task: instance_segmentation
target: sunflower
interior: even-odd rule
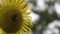
[[[32,12],[28,12],[26,11],[29,7],[28,5],[27,7],[27,2],[26,2],[22,0],[1,0],[0,5],[0,26],[1,26],[0,30],[0,34],[22,34],[26,33],[29,34],[31,31],[32,24],[31,21],[31,16],[28,15]]]

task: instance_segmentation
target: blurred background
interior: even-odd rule
[[[31,20],[33,24],[32,30],[31,34],[60,34],[60,0],[24,0],[29,3],[27,5],[31,6],[30,7],[27,11],[31,11],[32,13],[28,16],[32,16],[32,19]]]

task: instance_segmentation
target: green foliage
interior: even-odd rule
[[[51,12],[54,12],[50,14],[49,13],[48,11],[49,9],[44,10],[46,11],[42,11],[32,10],[35,8],[30,9],[35,13],[39,15],[40,18],[37,20],[36,21],[38,22],[35,22],[36,24],[33,23],[33,25],[34,25],[32,29],[33,31],[32,30],[33,34],[43,34],[43,32],[48,25],[49,24],[53,21],[56,20],[60,20],[60,16],[59,18],[58,15],[55,10]],[[48,2],[45,1],[45,2],[48,6],[50,9],[51,6],[55,7],[54,6],[57,1],[58,0],[51,1],[51,0]],[[37,6],[36,1],[38,0],[29,0],[29,2],[30,2],[35,6]],[[38,31],[37,27],[40,26],[40,29]],[[52,7],[51,9],[53,9]]]

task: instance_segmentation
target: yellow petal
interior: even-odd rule
[[[23,15],[23,18],[26,19],[27,18],[32,19],[32,17],[27,15]]]
[[[32,21],[31,23],[30,19],[25,19],[24,24],[28,25],[33,26]]]
[[[15,0],[15,4],[16,6],[19,0]]]
[[[5,0],[2,0],[2,3],[5,3]]]
[[[0,28],[0,34],[4,33],[2,32],[2,28]]]
[[[25,12],[24,15],[28,15],[32,12]]]
[[[22,11],[23,13],[27,11],[26,10],[30,7],[29,6],[25,7]]]
[[[20,30],[20,34],[24,34],[23,30]]]
[[[11,0],[11,4],[14,5],[15,1],[16,0]]]
[[[18,4],[19,6],[23,0],[20,0]]]
[[[25,2],[21,3],[21,4],[18,8],[22,9],[23,8],[26,6],[26,2]]]
[[[0,3],[0,7],[3,8],[5,8],[4,5]]]
[[[27,32],[29,31],[23,26],[22,29]]]
[[[9,0],[5,0],[6,5],[9,5],[10,3],[10,1]]]
[[[27,23],[31,25],[32,26],[33,26],[31,21],[27,20]]]
[[[32,30],[27,26],[25,24],[24,27],[28,29],[30,31]]]

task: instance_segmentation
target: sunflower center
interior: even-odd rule
[[[2,27],[3,30],[8,33],[13,33],[18,31],[19,30],[20,30],[22,23],[23,20],[21,12],[19,9],[12,7],[8,7],[3,10],[4,12],[4,14],[2,15],[4,15]]]
[[[15,20],[16,22],[17,15],[16,13],[15,15],[11,17],[14,23]]]

